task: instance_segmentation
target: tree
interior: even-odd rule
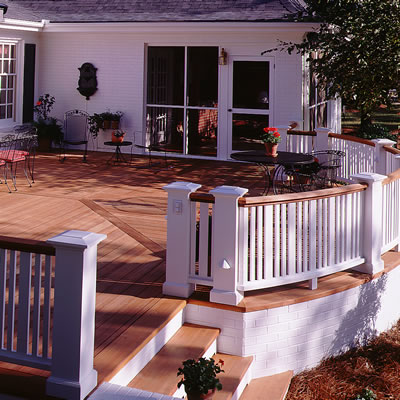
[[[320,23],[319,27],[307,34],[301,43],[289,43],[281,42],[280,48],[286,50],[290,53],[296,51],[307,56],[312,71],[317,75],[319,84],[322,88],[327,90],[328,97],[332,98],[338,95],[342,98],[345,104],[353,106],[361,112],[361,129],[371,124],[371,114],[381,103],[390,106],[389,90],[394,89],[400,90],[400,0],[306,0],[306,6],[305,11],[298,14],[294,19],[301,22],[315,21]],[[318,57],[311,57],[312,53],[318,52]]]

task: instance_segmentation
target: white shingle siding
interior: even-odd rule
[[[387,274],[364,285],[325,297],[292,305],[245,313],[236,312],[235,329],[224,327],[224,323],[227,319],[225,310],[188,304],[185,310],[185,321],[194,323],[210,325],[209,315],[212,315],[213,325],[222,329],[218,342],[218,351],[243,356],[254,356],[253,369],[253,378],[270,375],[292,369],[297,373],[318,364],[323,358],[349,348],[360,339],[371,337],[388,329],[400,318],[400,308],[395,306],[400,303],[400,268],[398,267]],[[229,311],[229,320],[233,311]]]

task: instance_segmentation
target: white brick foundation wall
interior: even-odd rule
[[[221,333],[217,343],[219,352],[243,356],[254,356],[253,369],[253,378],[270,375],[292,369],[297,373],[318,364],[321,359],[347,349],[356,343],[372,337],[390,328],[400,317],[400,290],[400,268],[398,267],[388,273],[361,286],[325,297],[305,302],[259,311],[244,313],[190,304],[185,309],[185,321],[220,328]]]

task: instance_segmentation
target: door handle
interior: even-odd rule
[[[229,109],[226,111],[231,112],[232,112],[232,109]]]

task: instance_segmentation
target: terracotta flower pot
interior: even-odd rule
[[[265,154],[268,156],[273,157],[277,157],[278,153],[277,152],[278,144],[272,143],[264,143],[265,145],[265,150],[266,150]]]
[[[104,120],[103,123],[103,129],[110,129],[111,125],[111,121],[108,120]]]
[[[112,133],[112,139],[111,137],[112,142],[117,143],[122,143],[124,139],[124,136],[118,136],[120,137],[115,136],[114,131]]]
[[[187,399],[190,400],[198,400],[211,399],[215,392],[215,389],[211,390],[209,390],[207,394],[200,393],[196,392],[188,392],[187,395]]]
[[[111,121],[111,129],[119,129],[120,121],[116,120],[112,120],[114,121]]]

